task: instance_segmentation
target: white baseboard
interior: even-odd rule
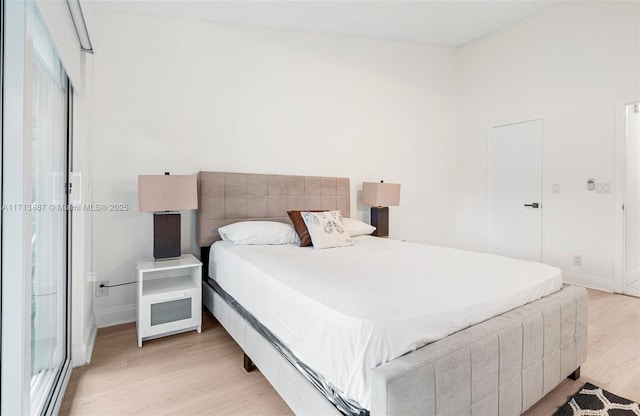
[[[600,279],[595,278],[591,276],[563,272],[563,279],[564,283],[575,285],[598,290],[610,292],[614,292],[613,281],[604,281]]]
[[[93,324],[93,320],[91,320],[91,327],[85,331],[89,334],[85,343],[81,344],[74,344],[72,354],[72,364],[73,368],[87,365],[90,363],[93,351],[95,344],[97,333],[97,327]]]
[[[86,346],[85,359],[85,363],[88,364],[90,363],[97,334],[97,329],[96,324],[95,313],[92,313],[88,319],[85,324],[85,331],[84,333],[88,335],[85,341]]]
[[[87,363],[86,359],[87,353],[87,344],[74,344],[72,352],[72,367],[74,368],[86,365]]]
[[[86,364],[90,364],[94,348],[97,335],[97,329],[96,325],[92,326],[91,330],[87,344],[86,353]]]
[[[136,321],[136,317],[137,309],[136,305],[127,305],[125,306],[107,309],[95,312],[96,325],[98,328],[102,328]]]

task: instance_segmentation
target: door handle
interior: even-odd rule
[[[539,203],[532,203],[530,204],[524,204],[525,207],[539,208]]]

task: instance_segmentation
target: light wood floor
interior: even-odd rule
[[[213,317],[208,313],[203,313],[203,334],[191,332],[146,342],[142,348],[137,347],[135,323],[99,329],[91,365],[74,369],[60,411],[62,415],[292,415],[291,411],[259,372],[246,373],[242,366],[242,351]],[[528,416],[548,416],[585,382],[589,381],[624,397],[640,402],[640,299],[589,290],[589,347],[588,360],[582,365],[582,377],[578,381],[566,380],[525,414]]]

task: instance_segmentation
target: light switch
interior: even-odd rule
[[[610,193],[611,184],[609,183],[596,183],[596,185],[595,189],[596,193]]]
[[[552,193],[555,194],[559,194],[560,192],[560,185],[558,184],[552,184]]]

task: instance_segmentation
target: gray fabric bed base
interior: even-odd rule
[[[250,327],[257,331],[259,335],[276,349],[280,355],[286,359],[315,389],[343,414],[347,416],[370,416],[369,411],[363,408],[356,403],[345,398],[337,392],[334,386],[308,366],[304,362],[300,361],[286,345],[222,288],[213,279],[208,279],[207,284],[212,287],[215,293],[222,299],[241,317],[247,322]],[[249,373],[255,367],[245,352],[243,360],[245,369]]]
[[[563,290],[461,331],[392,361],[373,370],[371,415],[519,415],[528,409],[572,373],[587,359],[587,292],[583,287],[565,286]]]
[[[277,351],[270,342],[266,340],[215,291],[207,283],[203,282],[203,303],[249,357],[260,371],[293,411],[298,415],[321,416],[343,416],[340,412],[317,390],[309,382],[306,378]]]
[[[405,355],[372,370],[372,401],[371,416],[386,415],[453,415],[509,416],[521,414],[577,369],[586,360],[587,346],[587,294],[584,288],[567,286],[561,291],[471,327]],[[259,369],[297,415],[341,415],[268,341],[256,331],[207,284],[203,282],[203,302]]]

